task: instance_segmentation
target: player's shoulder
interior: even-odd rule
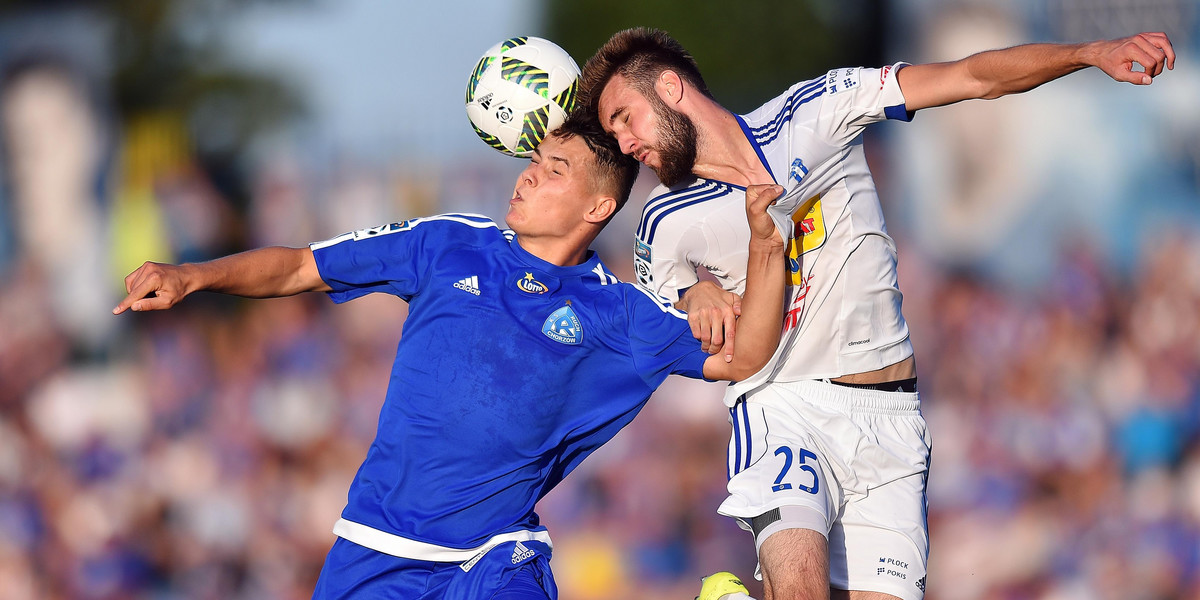
[[[466,213],[448,213],[439,215],[408,219],[378,226],[356,230],[321,242],[315,242],[309,246],[315,251],[333,248],[349,249],[348,243],[363,243],[354,245],[362,251],[386,252],[394,245],[417,245],[430,249],[445,249],[463,245],[481,247],[504,241],[511,241],[513,234],[509,231],[501,230],[498,225],[485,216]]]
[[[513,232],[503,229],[488,217],[479,214],[463,213],[448,213],[406,220],[404,227],[432,242],[440,242],[450,246],[479,246],[497,243],[507,243],[513,239]]]
[[[483,215],[468,213],[446,213],[432,216],[411,219],[405,222],[410,229],[421,228],[431,230],[454,232],[469,235],[479,235],[487,237],[493,237],[504,232],[494,221]]]
[[[721,208],[732,198],[738,199],[738,207],[742,204],[740,193],[744,193],[744,189],[721,181],[699,178],[692,178],[671,187],[660,185],[656,187],[643,207],[637,230],[637,238],[651,244],[655,236],[669,231],[676,232],[702,221],[705,215],[709,215]]]
[[[765,102],[759,107],[748,113],[742,115],[744,122],[757,134],[759,130],[771,127],[776,124],[793,116],[796,112],[824,95],[826,88],[827,73],[820,76],[795,83],[781,93]]]

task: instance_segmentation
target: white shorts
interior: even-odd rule
[[[884,592],[908,600],[922,600],[924,593],[928,546],[926,483],[932,443],[915,393],[866,390],[817,381],[770,383],[744,396],[730,409],[732,432],[728,453],[729,495],[717,512],[736,519],[742,527],[755,535],[756,550],[773,532],[796,528],[816,530],[828,538],[831,586],[838,589]]]

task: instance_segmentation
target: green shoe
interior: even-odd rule
[[[702,579],[702,587],[699,594],[695,600],[720,600],[725,596],[729,594],[738,593],[748,594],[748,590],[742,583],[738,577],[728,572],[719,572]]]

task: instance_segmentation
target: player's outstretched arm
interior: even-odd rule
[[[288,296],[307,291],[330,291],[329,287],[320,277],[312,251],[307,248],[268,247],[236,254],[207,262],[176,265],[147,262],[125,278],[125,284],[128,294],[113,310],[113,314],[119,314],[128,309],[135,311],[163,310],[172,307],[192,292],[204,290],[255,298]]]
[[[782,194],[783,187],[772,185],[751,185],[746,189],[747,216],[751,231],[747,269],[746,291],[741,303],[741,315],[737,324],[738,352],[730,358],[722,354],[711,355],[704,363],[704,374],[706,378],[738,381],[749,377],[764,367],[776,350],[781,336],[786,276],[784,256],[784,239],[765,210]],[[727,344],[732,342],[732,329],[726,332]]]
[[[907,66],[897,76],[905,101],[906,108],[911,111],[950,104],[969,99],[992,99],[1011,94],[1024,92],[1073,72],[1089,67],[1098,67],[1115,80],[1145,86],[1166,69],[1174,69],[1175,53],[1166,33],[1157,32],[1140,34],[1116,40],[1102,40],[1078,44],[1029,44],[982,52],[957,61]],[[1135,63],[1142,66],[1144,72],[1132,70]]]

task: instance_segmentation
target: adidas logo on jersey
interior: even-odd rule
[[[535,551],[528,548],[519,541],[517,541],[511,559],[512,564],[517,564],[535,555]]]
[[[477,296],[481,294],[479,287],[478,278],[477,276],[471,276],[461,279],[453,284],[455,288],[462,290]]]

